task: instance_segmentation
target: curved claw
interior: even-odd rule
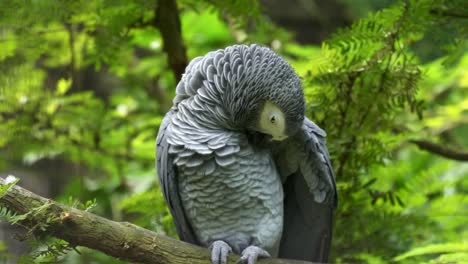
[[[239,263],[256,264],[258,257],[271,257],[269,253],[261,248],[254,246],[249,246],[242,251],[242,255],[240,259],[236,262]]]
[[[228,255],[232,252],[232,248],[225,242],[221,240],[217,240],[212,243],[209,248],[211,251],[211,263],[214,264],[226,264]]]

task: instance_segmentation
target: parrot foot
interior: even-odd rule
[[[257,262],[258,257],[271,257],[269,253],[261,248],[254,246],[249,246],[242,251],[242,255],[240,259],[239,259],[237,263],[241,263],[254,264]]]
[[[211,263],[214,264],[226,264],[227,262],[227,256],[232,252],[232,248],[225,242],[221,240],[217,240],[212,243],[209,248],[211,251]]]

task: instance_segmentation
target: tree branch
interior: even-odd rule
[[[468,161],[468,152],[454,150],[441,145],[436,144],[426,140],[410,140],[408,141],[416,145],[421,149],[432,153],[449,159],[460,161]]]
[[[466,19],[468,18],[468,14],[466,12],[464,13],[460,13],[454,10],[431,9],[430,12],[432,15],[436,15],[441,16],[450,17],[462,19]]]
[[[115,222],[82,210],[71,208],[40,196],[18,186],[13,186],[0,200],[0,206],[18,214],[27,214],[27,218],[17,224],[30,229],[42,223],[48,227],[44,233],[64,240],[75,246],[83,246],[100,251],[116,258],[132,262],[147,263],[181,264],[183,263],[208,264],[210,258],[209,251],[205,248],[196,246],[161,235],[126,222]],[[311,262],[279,259],[261,259],[258,264],[306,264]],[[236,263],[240,256],[232,255],[228,258],[228,263]],[[8,183],[0,177],[0,186]],[[37,208],[41,208],[41,213],[29,213],[37,210]]]
[[[181,25],[176,0],[159,0],[155,12],[154,26],[158,27],[161,33],[163,41],[163,48],[167,55],[169,64],[177,83],[181,78],[187,64],[186,50],[183,42],[181,30]]]

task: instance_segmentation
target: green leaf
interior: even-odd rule
[[[19,181],[21,179],[15,179],[15,180],[9,183],[5,184],[0,184],[0,198],[7,194],[12,187],[16,185]]]
[[[432,261],[431,262],[431,263],[436,264],[468,264],[468,253],[452,253],[448,254],[444,254],[440,256],[436,259]]]
[[[468,253],[468,243],[446,243],[442,244],[434,244],[416,248],[412,249],[409,251],[394,258],[393,260],[396,261],[400,261],[413,257],[422,255],[448,253],[446,252],[453,253],[459,253],[461,252]]]
[[[66,93],[71,87],[72,83],[72,79],[66,79],[62,78],[57,82],[56,95],[60,96],[66,94]]]

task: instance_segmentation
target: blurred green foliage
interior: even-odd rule
[[[256,1],[204,1],[182,0],[178,2],[183,39],[189,59],[235,43],[259,43],[271,47],[288,60],[302,77],[308,104],[308,116],[327,131],[329,147],[337,177],[340,201],[336,216],[332,262],[341,263],[464,263],[468,252],[468,165],[419,150],[408,140],[425,139],[460,150],[468,145],[468,69],[466,4],[461,0],[395,1],[391,4],[360,0],[349,5],[350,10],[362,18],[352,26],[338,31],[320,47],[295,44],[292,33],[273,24],[261,12],[261,5]],[[177,236],[157,183],[154,166],[154,143],[158,127],[166,110],[170,107],[176,84],[162,46],[163,41],[154,21],[157,1],[33,1],[13,0],[0,3],[0,171],[21,164],[27,166],[49,159],[70,162],[80,167],[65,174],[67,184],[56,199],[74,206],[89,208],[94,212],[119,221],[126,220],[170,236]],[[90,250],[80,249],[81,255],[72,253],[53,260],[71,263],[119,263],[114,259]],[[35,243],[36,252],[65,253],[69,248],[60,241]],[[0,252],[5,251],[6,244],[1,243]],[[24,256],[24,263],[34,261]]]

